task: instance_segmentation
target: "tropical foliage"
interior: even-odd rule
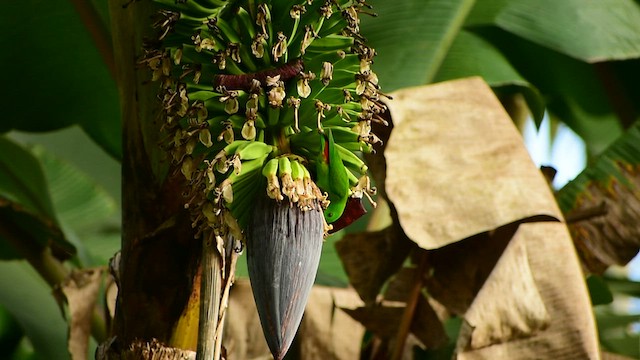
[[[389,106],[392,132],[378,131],[386,147],[368,161],[379,191],[378,208],[352,226],[326,239],[316,282],[327,287],[314,288],[292,356],[377,357],[429,359],[449,358],[455,348],[460,358],[510,350],[514,341],[521,341],[521,359],[536,352],[535,340],[547,340],[551,348],[586,354],[602,350],[638,358],[637,312],[619,308],[621,302],[638,297],[640,285],[606,269],[629,262],[638,252],[637,222],[640,215],[640,137],[639,126],[640,4],[631,0],[453,0],[370,1],[376,18],[360,14],[360,30],[377,53],[374,64],[383,92],[394,97]],[[107,263],[120,246],[121,222],[118,163],[132,154],[130,143],[123,147],[121,118],[133,96],[117,87],[125,88],[123,63],[135,70],[135,60],[115,57],[109,29],[120,29],[125,12],[148,3],[141,1],[124,8],[116,1],[27,1],[6,4],[2,13],[4,112],[0,125],[0,321],[0,352],[14,359],[63,358],[93,353],[97,344],[107,340],[115,286],[108,279]],[[586,170],[553,196],[537,170],[531,164],[504,108],[518,127],[530,115],[538,125],[546,112],[554,127],[564,123],[586,142],[589,162]],[[256,314],[233,315],[233,307],[253,303],[246,284],[240,279],[230,301],[229,339],[246,339]],[[266,344],[251,338],[254,347],[234,349],[248,358],[267,352]],[[588,310],[590,299],[596,314],[598,339]],[[312,340],[333,346],[334,352],[322,353]],[[150,215],[128,213],[125,222]],[[490,329],[494,324],[507,324],[503,333]],[[239,275],[246,274],[243,256],[239,258]],[[329,334],[350,332],[342,342]],[[151,28],[150,20],[140,17],[140,27]],[[152,254],[150,258],[166,260],[170,254]],[[581,330],[581,337],[566,339],[574,330]],[[148,164],[141,164],[139,172],[151,171]],[[152,139],[144,139],[146,146],[158,146]],[[138,69],[139,76],[149,79],[150,75]],[[570,239],[579,255],[577,262]]]

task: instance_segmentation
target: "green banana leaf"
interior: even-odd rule
[[[0,57],[0,65],[4,70],[0,76],[0,81],[5,87],[3,94],[4,108],[3,117],[0,121],[0,133],[13,129],[40,132],[63,128],[77,123],[108,153],[118,160],[121,156],[121,130],[117,90],[115,84],[71,2],[63,1],[28,0],[4,4],[0,17],[0,46],[5,50]],[[92,24],[99,27],[103,24]]]
[[[498,48],[520,74],[538,89],[545,100],[550,115],[564,122],[586,142],[590,155],[599,154],[621,134],[622,128],[618,119],[613,111],[601,82],[596,71],[595,66],[572,58],[495,28],[475,29],[475,31]]]
[[[578,198],[585,195],[591,185],[595,184],[603,186],[609,186],[615,181],[618,185],[626,187],[633,191],[640,191],[635,185],[638,180],[639,175],[634,173],[633,168],[640,165],[640,122],[638,122],[604,152],[598,158],[595,163],[589,166],[572,181],[563,187],[557,194],[557,199],[561,209],[565,214],[575,209]],[[640,201],[637,198],[627,199],[633,201]]]
[[[383,90],[388,91],[400,88],[471,75],[480,75],[500,94],[506,91],[522,92],[536,120],[540,121],[544,102],[551,116],[564,122],[586,141],[590,155],[599,154],[621,134],[620,116],[624,116],[623,123],[630,123],[638,114],[632,110],[634,100],[640,100],[640,92],[635,91],[639,72],[629,64],[607,63],[613,70],[615,77],[612,84],[604,84],[611,76],[602,73],[602,64],[590,65],[585,62],[636,58],[640,57],[640,18],[637,4],[629,0],[609,0],[601,2],[574,0],[567,1],[499,0],[464,3],[460,1],[452,2],[404,0],[397,2],[371,2],[380,16],[374,20],[363,16],[362,22],[363,32],[380,54],[376,60],[376,70],[382,80]],[[617,68],[631,68],[632,77]],[[612,98],[617,103],[616,114],[610,102]]]
[[[36,147],[33,151],[35,155],[41,162],[48,181],[54,207],[60,220],[77,231],[87,230],[94,227],[116,212],[116,202],[103,188],[95,183],[92,179],[70,163],[49,153],[43,147]]]
[[[49,153],[42,147],[36,147],[33,152],[42,164],[48,183],[53,204],[67,239],[74,244],[78,251],[78,257],[82,266],[91,266],[106,265],[108,260],[118,249],[120,245],[120,225],[118,219],[113,218],[118,211],[116,202],[106,190],[96,183],[93,179],[70,163]]]
[[[491,0],[478,2],[467,19],[465,27],[496,26],[506,31],[544,47],[585,62],[597,62],[635,58],[640,57],[640,7],[637,2],[629,0]]]
[[[23,337],[23,332],[14,317],[7,311],[5,307],[0,306],[0,353],[5,354],[11,354],[15,353],[20,341]]]
[[[475,1],[471,0],[405,0],[391,1],[378,0],[369,2],[379,16],[375,18],[362,15],[361,20],[362,33],[378,54],[375,60],[375,70],[379,77],[384,91],[389,92],[401,88],[426,84],[432,81],[446,56]]]
[[[40,164],[36,158],[29,152],[5,137],[0,136],[0,171],[3,175],[0,179],[0,231],[0,259],[12,259],[21,258],[25,252],[37,252],[50,244],[55,254],[63,258],[67,257],[75,252],[74,246],[66,240],[61,230],[53,208],[46,181]]]
[[[598,326],[600,342],[603,349],[612,352],[630,357],[634,359],[640,358],[640,347],[637,346],[640,342],[640,336],[637,332],[632,330],[632,327],[637,325],[640,321],[640,315],[636,314],[623,314],[607,309],[596,310],[596,321]]]
[[[495,24],[505,30],[545,47],[586,62],[594,63],[609,60],[620,60],[640,57],[640,5],[632,0],[514,0],[506,2],[495,18]]]
[[[23,261],[0,261],[0,304],[12,315],[26,335],[39,359],[69,359],[66,342],[67,338],[67,325],[57,304],[51,293],[51,289],[29,264]]]
[[[362,16],[363,33],[379,54],[376,58],[376,71],[382,80],[381,84],[384,91],[392,91],[400,88],[472,76],[482,76],[489,85],[500,95],[522,93],[538,125],[544,114],[544,102],[537,89],[526,80],[492,44],[469,31],[464,30],[463,26],[473,16],[480,17],[477,8],[497,7],[496,2],[402,0],[400,5],[396,2],[372,2],[373,8],[380,16],[374,19]]]
[[[521,76],[519,72],[512,66],[507,58],[492,44],[477,34],[464,29],[459,32],[433,81],[437,82],[480,75],[495,90],[509,90],[522,93],[526,100],[533,117],[539,125],[544,115],[545,105],[537,89]]]
[[[592,304],[594,305],[602,305],[611,303],[613,300],[613,295],[608,285],[608,281],[606,281],[601,277],[596,275],[592,275],[587,277],[586,281],[590,296]]]
[[[629,279],[611,276],[606,276],[603,278],[609,288],[616,293],[622,294],[638,298],[640,298],[640,282],[631,280]]]

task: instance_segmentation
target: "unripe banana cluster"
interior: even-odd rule
[[[267,193],[268,197],[277,201],[283,201],[286,197],[291,204],[297,203],[300,208],[304,210],[310,210],[316,207],[318,204],[324,208],[328,206],[327,196],[321,192],[312,179],[309,171],[303,163],[304,159],[296,156],[292,159],[288,156],[282,156],[278,158],[273,158],[267,162],[263,168],[262,173],[267,180]]]
[[[330,130],[335,140],[335,149],[342,161],[329,166],[345,168],[349,179],[348,194],[353,197],[369,197],[376,191],[370,187],[366,166],[356,153],[372,152],[372,145],[380,141],[371,131],[371,122],[385,123],[380,114],[387,109],[382,102],[376,74],[370,68],[376,50],[367,46],[359,31],[359,15],[369,12],[369,6],[362,0],[154,0],[159,9],[154,24],[158,37],[147,41],[140,62],[152,71],[152,80],[160,83],[159,98],[162,103],[163,131],[168,134],[164,146],[190,186],[186,205],[192,212],[193,224],[200,232],[213,228],[218,234],[230,231],[239,239],[247,226],[255,198],[261,191],[276,201],[284,201],[303,209],[326,208],[332,200],[328,189],[318,187],[317,183],[330,183],[331,179],[317,179],[316,165],[326,159],[323,152],[326,131]]]

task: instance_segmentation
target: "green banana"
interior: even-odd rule
[[[307,195],[305,191],[304,180],[304,166],[297,160],[292,160],[291,163],[292,173],[292,177],[295,187],[295,191],[298,198],[303,197]]]
[[[292,160],[291,162],[290,160],[292,172],[292,177],[295,181],[297,179],[302,180],[302,179],[304,175],[303,169],[303,165],[298,162],[300,161],[296,160]]]
[[[269,154],[265,154],[261,156],[254,159],[242,162],[241,171],[237,172],[233,172],[229,175],[227,179],[234,185],[239,184],[244,184],[251,177],[255,175],[260,173],[260,171],[263,167],[265,161]]]
[[[320,189],[327,192],[330,203],[324,212],[326,221],[330,224],[340,218],[344,210],[349,193],[349,180],[348,175],[341,158],[336,149],[333,135],[331,129],[327,129],[321,145],[322,150],[316,161],[316,169],[317,177],[316,182]]]
[[[318,39],[316,39],[307,47],[306,51],[311,53],[318,52],[324,53],[324,52],[341,50],[352,46],[354,41],[351,37],[339,35],[333,35],[334,34]]]
[[[227,179],[231,186],[233,197],[231,202],[226,202],[226,206],[236,218],[239,224],[246,224],[251,208],[252,199],[257,187],[255,186],[268,155],[268,153],[255,159],[242,162],[241,172],[232,172]]]
[[[252,143],[251,141],[241,140],[236,140],[230,144],[226,146],[225,146],[223,150],[225,155],[228,157],[232,155],[236,154]]]
[[[286,156],[283,156],[279,158],[279,169],[278,167],[279,175],[280,177],[287,176],[291,176],[292,171],[291,167],[291,163],[290,159]]]
[[[267,180],[267,194],[269,198],[279,201],[282,201],[284,198],[281,193],[280,184],[278,177],[279,159],[277,158],[271,158],[265,165],[262,170],[262,174]]]
[[[262,142],[254,141],[250,141],[250,144],[244,147],[240,150],[237,153],[241,160],[252,160],[261,157],[270,153],[274,150],[274,146],[266,144]]]
[[[273,177],[273,176],[277,177],[279,164],[279,159],[277,158],[272,158],[265,164],[262,170],[262,175],[266,177],[267,178]]]
[[[345,164],[347,166],[360,174],[366,174],[368,168],[364,161],[356,155],[351,151],[347,149],[343,146],[339,144],[335,144],[335,148],[337,151],[340,157]]]

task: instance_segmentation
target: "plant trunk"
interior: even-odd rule
[[[160,346],[152,346],[154,341],[164,344],[170,344],[173,328],[187,302],[193,286],[193,281],[199,261],[200,243],[195,240],[188,213],[183,206],[184,176],[171,176],[175,172],[159,145],[161,135],[159,119],[160,103],[156,97],[158,84],[150,82],[150,73],[136,64],[142,53],[142,40],[150,35],[153,9],[150,1],[133,2],[124,7],[123,0],[110,0],[110,10],[116,67],[122,113],[124,145],[122,168],[123,230],[120,262],[116,266],[119,291],[117,300],[115,317],[111,330],[111,340],[101,346],[107,358],[123,358],[127,349],[145,342],[149,345],[145,357],[157,359],[151,351],[155,349],[167,350]]]

